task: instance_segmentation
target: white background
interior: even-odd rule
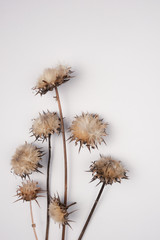
[[[29,204],[21,202],[13,203],[17,187],[22,180],[10,173],[10,162],[16,148],[26,141],[31,142],[35,140],[29,137],[29,129],[32,124],[32,119],[38,116],[38,112],[45,110],[58,111],[57,104],[53,98],[54,92],[49,93],[42,97],[35,96],[31,89],[36,83],[38,77],[46,67],[54,67],[57,63],[68,64],[75,70],[75,78],[59,88],[65,119],[65,127],[69,127],[74,115],[88,112],[97,113],[109,123],[107,141],[107,146],[102,144],[98,150],[93,150],[91,154],[84,147],[78,155],[78,148],[72,144],[67,143],[69,167],[69,203],[76,201],[78,211],[71,216],[73,230],[68,229],[66,240],[76,240],[97,194],[100,186],[96,187],[96,183],[89,183],[92,174],[86,172],[91,162],[99,158],[99,154],[110,155],[116,159],[121,160],[129,171],[130,180],[123,180],[121,184],[115,184],[107,186],[83,239],[136,240],[160,240],[159,224],[160,212],[160,189],[159,185],[160,159],[160,123],[159,104],[160,100],[159,87],[160,75],[159,70],[160,50],[159,46],[160,40],[160,2],[156,0],[111,0],[84,0],[71,0],[67,1],[53,0],[27,0],[1,0],[0,13],[1,34],[0,47],[1,70],[0,74],[1,84],[0,90],[1,130],[1,145],[0,190],[1,194],[0,215],[0,239],[7,240],[34,239],[30,219]],[[52,184],[52,195],[58,191],[61,197],[63,196],[63,162],[62,137],[53,136],[52,141],[53,145]],[[39,240],[43,240],[45,236],[46,198],[39,199],[40,207],[33,203],[34,214]],[[44,175],[33,174],[32,178],[39,181],[40,186],[45,189],[46,168],[47,154],[42,161]],[[50,239],[61,240],[61,229],[51,220]],[[46,142],[43,149],[47,149]]]

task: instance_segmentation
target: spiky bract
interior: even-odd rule
[[[39,197],[39,193],[43,192],[41,188],[37,186],[38,182],[27,180],[29,181],[22,182],[22,186],[19,186],[17,190],[17,195],[19,199],[17,201],[21,200],[26,201],[36,200],[37,197]]]
[[[76,204],[74,203],[69,205],[69,206],[65,206],[65,205],[61,203],[59,196],[58,197],[54,196],[54,198],[51,198],[51,201],[49,207],[49,214],[51,218],[56,222],[54,223],[59,223],[59,225],[66,225],[70,226],[69,222],[73,222],[72,221],[68,219],[68,216],[73,212],[68,213],[68,208],[72,205]]]
[[[129,178],[126,175],[127,171],[122,165],[120,161],[113,160],[111,157],[107,157],[101,156],[101,157],[98,161],[94,161],[91,165],[90,167],[90,171],[92,172],[93,177],[91,181],[93,181],[97,179],[101,182],[105,182],[107,184],[111,184],[114,182],[121,182],[121,179],[125,179]]]
[[[70,75],[74,72],[71,71],[71,67],[69,67],[62,65],[58,65],[57,67],[53,68],[49,68],[45,69],[42,75],[40,76],[36,85],[36,86],[32,89],[37,90],[37,95],[38,93],[41,95],[45,94],[49,91],[51,91],[56,87],[68,81],[72,76]]]
[[[89,148],[88,149],[97,147],[97,144],[101,144],[101,142],[105,142],[103,138],[103,137],[107,135],[106,132],[107,123],[103,123],[103,119],[100,119],[98,115],[98,114],[81,113],[83,114],[79,116],[76,116],[74,121],[73,121],[71,126],[70,128],[71,134],[71,138],[70,136],[71,141],[75,141],[76,146],[78,142],[80,142],[80,146],[79,151],[83,145],[85,145]]]
[[[61,124],[60,119],[57,114],[56,112],[49,112],[51,111],[45,112],[43,110],[43,114],[39,113],[39,117],[33,120],[33,124],[31,130],[31,131],[34,137],[35,135],[36,140],[39,139],[43,140],[47,139],[49,135],[56,133],[59,134],[61,129]]]
[[[20,146],[17,148],[15,153],[12,158],[11,163],[12,169],[14,173],[15,174],[23,178],[24,176],[24,178],[33,172],[41,172],[38,170],[38,166],[40,169],[42,166],[39,162],[41,159],[43,155],[43,151],[39,148],[34,145],[30,144],[29,144],[26,142],[25,144]]]

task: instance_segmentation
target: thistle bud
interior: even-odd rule
[[[38,182],[27,180],[29,181],[23,182],[22,181],[22,186],[19,186],[17,190],[17,195],[19,199],[17,201],[21,200],[26,201],[37,200],[35,199],[39,196],[38,194],[42,192],[43,192],[40,187],[37,186]]]
[[[54,196],[54,198],[51,198],[51,201],[49,207],[49,211],[50,217],[56,222],[54,223],[59,223],[59,225],[66,225],[70,226],[69,222],[73,222],[72,221],[68,219],[68,217],[71,213],[75,212],[73,211],[69,213],[68,212],[68,208],[73,205],[77,203],[73,203],[68,206],[65,206],[65,205],[61,203],[59,196],[58,197]]]

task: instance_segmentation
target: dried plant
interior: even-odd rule
[[[60,117],[60,122],[61,126],[60,126],[62,134],[63,141],[64,157],[64,173],[65,177],[64,186],[64,204],[66,207],[67,203],[67,198],[68,178],[67,173],[68,175],[67,164],[67,156],[66,143],[65,134],[64,123],[60,99],[58,89],[57,87],[71,79],[73,77],[72,75],[73,71],[71,71],[71,67],[69,67],[62,65],[58,65],[57,67],[53,68],[48,68],[44,70],[43,74],[39,77],[36,86],[32,89],[36,90],[36,94],[44,95],[45,94],[49,91],[51,91],[55,88],[57,103],[58,101],[58,105]],[[48,204],[47,205],[47,213],[48,211],[49,199],[49,169],[47,172],[47,199]],[[46,235],[46,240],[48,240],[49,226],[49,213],[48,213],[47,214],[47,218]],[[48,170],[49,168],[50,159],[51,151],[50,153],[51,145],[51,139],[49,134],[49,151]],[[64,240],[65,236],[65,225],[63,225],[62,234],[62,240]]]
[[[37,234],[36,231],[36,224],[34,222],[32,209],[32,205],[31,201],[34,200],[36,201],[39,206],[37,199],[37,197],[40,197],[39,193],[43,192],[43,190],[39,187],[37,186],[38,182],[27,180],[29,181],[23,182],[22,181],[22,185],[18,187],[16,196],[18,197],[18,200],[14,201],[16,202],[20,200],[26,201],[28,202],[29,200],[30,204],[30,209],[32,225],[33,230],[36,240],[38,240]]]
[[[52,197],[51,200],[49,207],[49,213],[51,217],[55,222],[55,223],[59,223],[59,225],[66,225],[70,226],[69,222],[72,222],[72,220],[69,220],[68,217],[70,214],[74,212],[75,211],[73,211],[69,213],[68,212],[68,208],[73,205],[76,204],[75,202],[71,204],[68,206],[65,205],[61,203],[59,196],[59,194],[57,198],[55,195],[53,199]]]
[[[31,130],[31,131],[34,137],[35,135],[36,140],[39,139],[43,140],[43,141],[47,139],[49,136],[50,135],[55,133],[59,134],[61,129],[61,125],[60,120],[57,114],[58,113],[48,111],[47,113],[43,111],[43,114],[39,113],[39,117],[33,120],[33,124]]]
[[[90,166],[90,170],[92,173],[93,177],[91,181],[93,181],[97,179],[101,182],[107,184],[111,184],[111,186],[113,182],[121,182],[121,179],[126,179],[128,178],[126,175],[127,170],[123,167],[120,161],[113,160],[110,156],[108,157],[101,156],[101,157],[98,161],[94,161]]]
[[[19,186],[17,190],[17,195],[19,199],[18,198],[18,202],[19,200],[28,201],[34,200],[38,203],[36,199],[37,199],[38,196],[39,198],[39,193],[43,192],[41,188],[37,186],[38,182],[33,181],[29,180],[25,182],[22,182],[22,186]]]
[[[97,205],[104,189],[105,185],[109,185],[108,184],[112,185],[113,182],[117,182],[121,183],[121,179],[128,179],[127,174],[126,176],[127,171],[122,165],[120,161],[113,160],[111,157],[107,157],[101,156],[101,157],[98,161],[94,161],[90,166],[90,168],[89,172],[92,172],[92,177],[93,175],[91,182],[97,179],[100,181],[98,182],[103,184],[102,185],[99,192],[97,197],[91,210],[88,217],[80,234],[78,240],[81,240],[84,234],[89,223]]]
[[[48,111],[47,113],[43,111],[43,115],[39,113],[39,117],[35,119],[34,119],[31,131],[33,135],[31,136],[35,136],[36,140],[39,139],[43,141],[48,139],[48,155],[47,174],[46,188],[47,190],[47,212],[46,231],[46,239],[48,239],[49,231],[49,225],[50,221],[49,214],[50,193],[50,188],[49,184],[50,178],[50,170],[51,152],[51,135],[55,133],[59,134],[61,130],[61,124],[60,119],[57,114],[58,113]]]
[[[31,130],[32,136],[33,136],[42,143],[46,140],[48,143],[48,156],[46,182],[47,202],[46,210],[47,214],[45,240],[49,240],[49,235],[50,217],[62,227],[62,240],[65,240],[65,234],[66,226],[70,226],[70,222],[73,222],[69,218],[70,214],[75,211],[68,212],[69,207],[70,207],[76,203],[74,202],[68,206],[68,168],[67,151],[65,134],[64,119],[62,111],[62,107],[59,94],[58,87],[69,80],[73,77],[71,67],[63,65],[58,65],[56,68],[46,68],[38,79],[35,87],[33,88],[36,92],[36,94],[44,95],[49,91],[55,91],[59,111],[59,115],[55,112],[47,111],[39,114],[37,118],[33,120]],[[105,143],[105,138],[107,135],[107,127],[108,123],[103,121],[98,114],[89,113],[87,112],[75,117],[73,120],[69,129],[70,133],[70,142],[74,141],[75,145],[79,144],[79,152],[82,146],[86,146],[89,150],[97,148],[102,142]],[[78,239],[81,240],[84,234],[99,200],[106,185],[111,185],[116,182],[121,183],[121,179],[128,179],[127,175],[127,171],[123,166],[121,162],[111,158],[110,156],[100,156],[100,159],[91,163],[90,168],[88,172],[91,172],[92,176],[91,182],[98,180],[100,181],[97,185],[102,184],[101,188],[90,212]],[[17,148],[15,153],[12,158],[11,163],[13,173],[23,178],[29,177],[33,172],[40,172],[39,170],[42,166],[40,163],[44,154],[41,147],[26,143]],[[64,164],[64,193],[61,202],[59,195],[55,196],[52,198],[50,193],[51,189],[49,182],[50,178],[51,148],[51,138],[54,133],[58,134],[62,133]],[[18,187],[16,196],[19,198],[16,201],[22,200],[30,203],[30,208],[32,224],[33,229],[36,240],[38,240],[35,228],[35,224],[33,218],[32,206],[31,202],[34,200],[38,203],[37,198],[41,196],[40,193],[43,192],[36,181],[26,180]]]
[[[13,156],[11,162],[13,173],[23,178],[30,175],[33,172],[41,172],[37,169],[42,167],[41,163],[40,165],[40,160],[41,160],[43,155],[43,151],[39,148],[33,145],[34,144],[28,144],[27,142],[24,144],[17,148],[15,153]]]
[[[70,67],[68,67],[63,65],[59,65],[55,68],[48,68],[44,70],[43,74],[39,77],[36,85],[33,89],[37,91],[37,95],[38,93],[41,95],[45,94],[49,91],[51,91],[56,87],[57,87],[62,84],[68,81],[71,77],[72,72]]]
[[[75,141],[75,145],[77,145],[78,141],[80,143],[79,152],[83,145],[86,145],[88,149],[97,147],[97,144],[101,144],[101,142],[105,142],[103,138],[103,137],[107,135],[106,132],[107,123],[103,123],[103,120],[99,118],[98,114],[81,113],[83,114],[80,116],[76,116],[74,121],[73,121],[71,126],[69,129],[71,133],[71,137],[69,138],[71,141]]]

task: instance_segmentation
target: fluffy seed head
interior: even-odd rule
[[[45,94],[49,91],[51,91],[56,87],[67,81],[73,76],[70,75],[74,72],[71,71],[71,67],[69,67],[62,65],[58,65],[57,67],[53,68],[49,68],[45,69],[43,73],[38,79],[37,85],[32,89],[37,90],[37,95],[38,93],[41,95]]]
[[[19,186],[17,190],[17,195],[19,199],[17,201],[21,200],[26,201],[37,200],[35,199],[39,196],[37,195],[42,192],[41,188],[37,186],[38,182],[27,180],[29,181],[23,182],[22,181],[22,186]]]
[[[43,114],[40,114],[39,112],[39,117],[35,119],[34,118],[33,124],[31,130],[32,134],[35,136],[36,140],[39,139],[43,140],[47,139],[50,134],[54,134],[55,133],[59,134],[60,132],[61,127],[61,123],[59,118],[57,114],[58,113],[53,112],[53,113],[48,111],[47,113],[43,112]]]
[[[43,151],[35,146],[26,142],[24,145],[22,145],[16,149],[16,151],[12,158],[11,163],[12,169],[14,173],[15,174],[23,178],[24,176],[24,178],[30,174],[35,171],[37,172],[41,172],[38,169],[38,167],[42,167],[42,166],[39,162],[41,159],[43,155]]]
[[[51,201],[49,207],[49,214],[51,218],[56,222],[54,223],[59,223],[59,225],[66,225],[70,226],[69,222],[70,222],[72,221],[68,219],[68,216],[73,212],[68,213],[67,209],[72,205],[76,204],[75,203],[71,204],[70,205],[66,207],[65,205],[61,203],[59,196],[58,197],[54,196],[54,198],[51,198]]]
[[[98,114],[81,113],[83,114],[80,116],[76,116],[74,121],[73,121],[71,126],[69,130],[71,131],[71,138],[70,136],[71,141],[74,141],[75,139],[75,144],[76,146],[78,142],[80,142],[80,146],[79,150],[81,149],[82,145],[86,145],[90,151],[90,147],[93,148],[97,147],[97,144],[101,144],[101,142],[105,142],[103,138],[103,137],[107,135],[106,132],[107,123],[103,123],[103,120],[99,118]]]
[[[90,167],[90,172],[91,170],[92,174],[93,177],[91,181],[93,181],[97,179],[101,181],[99,182],[104,182],[107,184],[111,184],[114,182],[121,182],[121,179],[125,179],[129,178],[126,175],[127,171],[122,165],[120,161],[113,160],[111,157],[107,157],[101,156],[101,158],[97,161],[93,162]]]

